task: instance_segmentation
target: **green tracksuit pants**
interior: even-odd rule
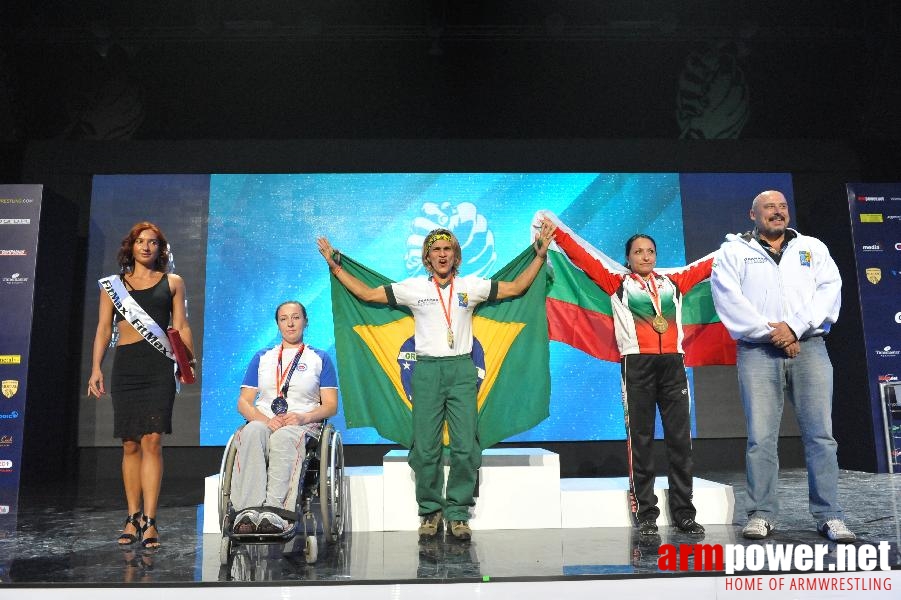
[[[474,493],[481,461],[481,450],[477,437],[477,371],[469,354],[460,356],[435,358],[419,356],[412,378],[413,402],[413,442],[409,455],[409,463],[414,472],[416,480],[415,488],[419,515],[425,515],[442,509],[447,520],[469,520],[469,508],[474,505]],[[450,470],[448,475],[446,494],[442,496],[444,484],[442,424],[447,420],[450,440],[449,455]]]

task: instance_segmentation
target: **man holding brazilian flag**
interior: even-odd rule
[[[380,434],[410,448],[409,463],[415,474],[421,539],[437,536],[446,518],[451,535],[463,541],[472,537],[468,522],[481,459],[481,449],[530,428],[548,416],[549,386],[545,277],[539,277],[555,227],[548,219],[543,219],[534,245],[490,279],[457,275],[462,259],[459,241],[449,229],[435,229],[426,236],[422,250],[422,263],[430,274],[428,278],[416,277],[395,283],[353,261],[339,255],[324,237],[317,244],[333,275],[332,295],[337,359],[340,365],[354,365],[342,371],[341,388],[348,427],[374,426]],[[450,447],[450,471],[444,496],[443,442]],[[516,368],[502,368],[507,362]]]

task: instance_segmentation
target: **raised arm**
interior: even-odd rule
[[[530,286],[539,272],[546,259],[549,244],[554,235],[557,226],[546,217],[542,219],[540,229],[536,236],[535,242],[536,256],[524,270],[512,281],[499,281],[497,299],[501,300],[522,295]]]
[[[711,277],[715,253],[711,253],[706,256],[691,263],[682,268],[673,270],[661,269],[660,271],[671,279],[683,294],[687,293],[693,287],[699,283]]]
[[[365,302],[388,304],[388,297],[383,287],[372,288],[343,269],[339,263],[340,253],[333,248],[327,238],[321,237],[316,240],[319,250],[328,265],[329,269],[340,283],[357,298]]]
[[[575,266],[582,270],[591,280],[607,294],[614,294],[622,282],[622,275],[611,272],[599,259],[593,256],[566,231],[562,228],[558,228],[554,234],[555,242]]]

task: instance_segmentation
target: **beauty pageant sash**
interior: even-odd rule
[[[130,295],[123,283],[119,275],[112,275],[98,280],[99,287],[107,293],[116,309],[139,333],[143,338],[162,354],[171,360],[176,360],[173,350],[166,333]]]

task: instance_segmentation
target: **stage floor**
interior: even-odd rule
[[[125,516],[118,482],[112,479],[104,489],[82,489],[27,493],[20,500],[16,534],[0,540],[0,594],[5,595],[24,588],[117,587],[130,584],[192,587],[243,582],[250,585],[367,584],[593,580],[620,580],[624,578],[671,578],[679,575],[658,569],[658,547],[662,544],[750,544],[740,536],[740,524],[708,526],[704,538],[683,534],[670,527],[661,527],[659,539],[641,540],[631,528],[511,530],[476,531],[470,543],[458,543],[450,537],[421,545],[414,532],[386,532],[348,533],[340,543],[328,546],[321,537],[319,561],[307,566],[301,552],[284,555],[280,546],[239,546],[228,566],[219,565],[220,535],[201,533],[202,507],[197,504],[195,485],[202,487],[202,480],[183,485],[167,481],[163,493],[164,505],[158,516],[163,546],[155,551],[118,547],[115,542]],[[841,471],[840,490],[849,526],[859,535],[858,545],[888,542],[895,581],[901,564],[901,475],[873,474]],[[820,544],[826,541],[817,534],[807,508],[806,472],[788,469],[780,475],[781,520],[767,544]],[[735,486],[736,514],[743,520],[744,473],[701,473],[697,476]],[[825,562],[835,558],[833,545]]]

